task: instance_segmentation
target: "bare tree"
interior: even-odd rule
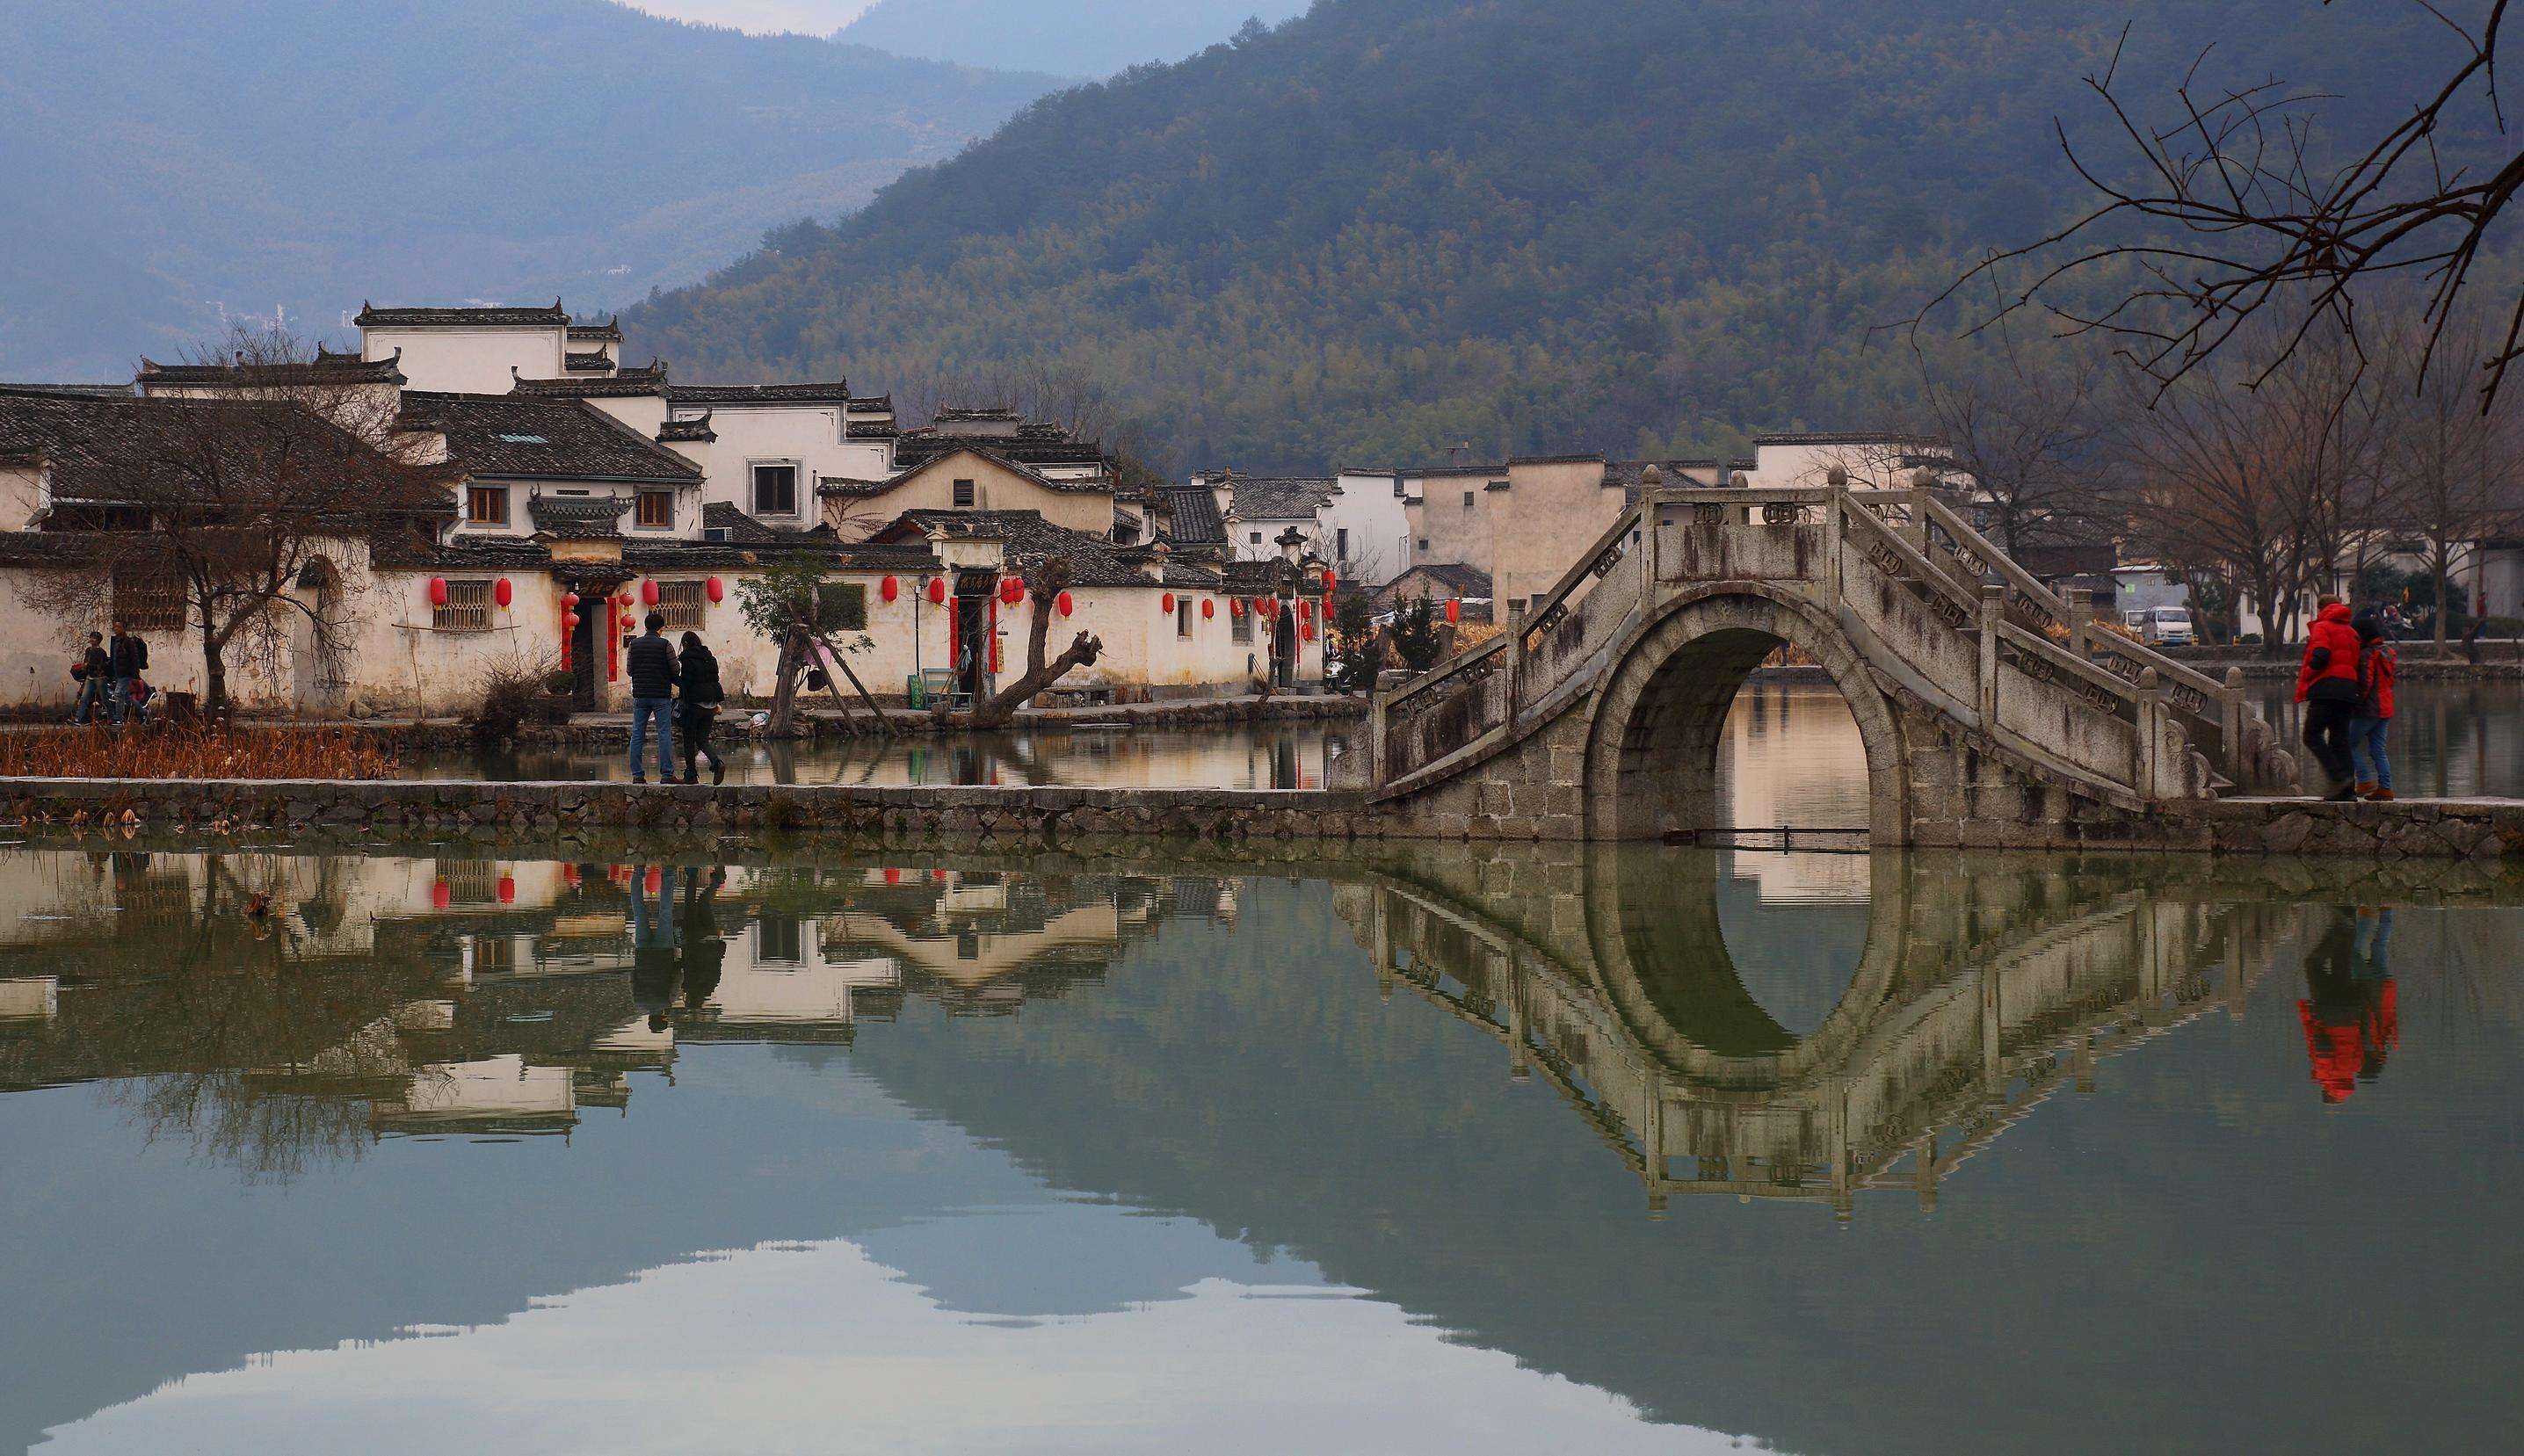
[[[2407,310],[2387,334],[2386,356],[2394,367],[2392,395],[2399,401],[2398,418],[2385,446],[2386,466],[2396,481],[2393,521],[2420,543],[2436,607],[2432,637],[2440,652],[2447,643],[2453,576],[2464,566],[2477,566],[2480,542],[2524,526],[2524,429],[2511,403],[2495,401],[2483,412],[2469,383],[2450,370],[2425,370],[2418,365],[2427,320]],[[2449,349],[2467,352],[2485,347],[2487,320],[2475,310],[2445,337]]]
[[[2177,86],[2165,119],[2145,122],[2119,79],[2122,49],[2085,81],[2109,114],[2117,153],[2108,156],[2072,145],[2064,123],[2054,126],[2067,161],[2100,201],[2043,239],[1985,259],[1920,315],[1921,318],[1971,281],[2030,264],[2030,280],[2014,288],[2001,313],[2039,302],[2078,329],[2104,332],[2163,388],[2179,381],[2227,348],[2258,345],[2249,372],[2257,384],[2325,330],[2357,340],[2359,288],[2416,274],[2427,289],[2421,371],[2432,362],[2484,255],[2490,228],[2524,183],[2524,148],[2514,145],[2483,170],[2460,165],[2440,151],[2440,137],[2504,126],[2495,65],[2509,0],[2410,0],[2412,24],[2451,37],[2447,70],[2381,132],[2331,165],[2315,141],[2314,115],[2328,98],[2275,79],[2221,87],[2204,77],[2205,51]],[[2524,287],[2510,287],[2503,324],[2477,342],[2480,403],[2492,401],[2524,349]],[[2099,307],[2078,302],[2076,283],[2099,274],[2111,297]]]
[[[89,572],[55,573],[35,593],[45,604],[92,620],[117,594],[156,595],[198,640],[204,661],[207,711],[226,712],[231,652],[249,652],[266,665],[278,661],[294,618],[316,654],[337,655],[348,649],[347,583],[336,560],[349,542],[390,523],[442,520],[453,509],[446,471],[419,461],[415,445],[393,434],[391,418],[357,372],[309,355],[285,334],[240,330],[225,349],[199,355],[180,393],[117,402],[89,447],[98,466],[86,498],[57,505],[45,528],[85,530]]]
[[[1925,402],[1954,463],[1975,482],[1975,508],[1986,529],[2012,557],[2030,547],[2055,546],[2114,535],[2120,523],[2105,436],[2109,404],[2118,397],[2109,388],[2106,354],[2077,340],[2028,339],[2010,320],[2002,319],[1968,343],[1925,347],[1914,338]]]
[[[1077,666],[1092,666],[1103,653],[1100,638],[1083,630],[1057,657],[1045,661],[1047,632],[1059,593],[1069,586],[1073,568],[1066,557],[1051,557],[1024,574],[1032,606],[1026,671],[1015,681],[974,709],[970,726],[979,729],[1003,727],[1017,710]]]

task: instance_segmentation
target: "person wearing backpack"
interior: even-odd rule
[[[2398,666],[2397,652],[2385,624],[2369,614],[2360,614],[2354,622],[2361,642],[2357,666],[2358,705],[2351,724],[2349,739],[2357,795],[2368,801],[2392,801],[2395,798],[2388,738],[2396,708],[2395,690]]]
[[[148,650],[144,640],[128,631],[126,622],[118,621],[113,624],[113,635],[107,646],[109,668],[112,680],[112,721],[120,727],[131,716],[138,703],[140,679],[150,665]]]

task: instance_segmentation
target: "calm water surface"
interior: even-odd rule
[[[2524,1059],[2516,892],[2458,868],[2403,888],[2345,881],[2346,868],[1650,850],[1448,849],[1368,865],[665,853],[566,861],[388,843],[334,856],[118,842],[0,851],[0,1441],[53,1452],[1717,1450],[1738,1443],[1816,1452],[2507,1449],[2524,1415],[2515,1363],[2524,1268],[2510,1225],[2524,1191],[2513,1107]]]

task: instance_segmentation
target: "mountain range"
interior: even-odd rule
[[[949,162],[908,172],[854,217],[781,229],[766,250],[628,315],[634,344],[710,373],[985,381],[1020,372],[1088,382],[1134,413],[1165,466],[1286,470],[1442,460],[1460,444],[1484,454],[1580,449],[1666,456],[1739,445],[1746,431],[1915,421],[1915,364],[1874,326],[1905,317],[1986,249],[2028,241],[2090,200],[2060,154],[2055,118],[2084,144],[2107,144],[2110,120],[2082,80],[2113,62],[2130,93],[2160,106],[2195,61],[2202,88],[2278,78],[2337,94],[2324,123],[2352,133],[2396,111],[2451,55],[2451,36],[2399,7],[2326,6],[2306,0],[1322,0],[1300,19],[1190,57],[1047,97]]]
[[[801,36],[753,36],[657,19],[601,0],[407,0],[360,7],[327,0],[11,0],[0,56],[0,378],[125,378],[139,354],[166,358],[219,334],[227,317],[282,315],[295,328],[334,336],[364,297],[411,302],[546,302],[559,293],[575,308],[608,308],[746,254],[772,223],[849,211],[909,165],[945,158],[1058,83],[1049,73],[986,72]]]
[[[1046,71],[1081,76],[1102,76],[1139,64],[1176,61],[1232,36],[1248,19],[1272,25],[1303,12],[1310,0],[1076,0],[1049,6],[1039,0],[880,0],[834,35],[839,40],[866,45],[898,55],[1013,70]]]

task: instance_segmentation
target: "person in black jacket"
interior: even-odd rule
[[[679,665],[680,714],[679,728],[682,738],[685,785],[698,784],[698,759],[705,754],[710,760],[714,785],[724,784],[725,762],[710,747],[710,740],[724,697],[716,658],[697,633],[688,631],[682,635]]]
[[[72,722],[83,725],[109,715],[112,710],[110,695],[112,672],[110,655],[104,647],[102,634],[90,631],[80,665],[80,689]]]
[[[679,671],[672,647],[660,633],[665,621],[660,612],[651,611],[645,621],[645,634],[633,640],[626,652],[625,666],[632,690],[632,720],[630,744],[630,766],[633,784],[645,784],[644,753],[649,731],[653,723],[656,737],[660,782],[672,783],[674,776],[673,696]]]
[[[118,621],[113,624],[113,635],[107,647],[110,673],[112,678],[113,721],[118,725],[124,723],[135,707],[141,676],[149,667],[148,649],[142,639],[128,632],[126,623]]]

